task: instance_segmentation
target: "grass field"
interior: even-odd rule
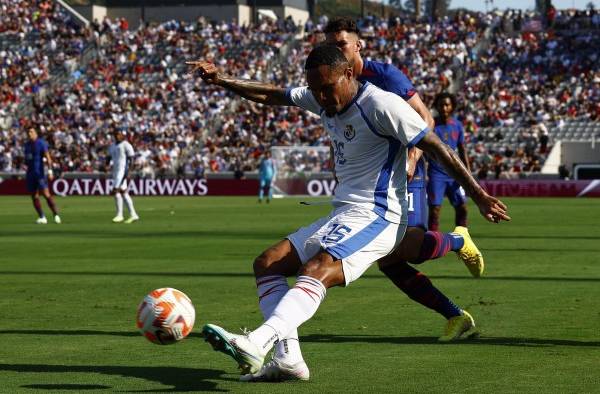
[[[326,206],[301,207],[295,199],[276,200],[269,206],[256,204],[254,198],[135,198],[142,221],[132,225],[112,225],[113,205],[111,198],[72,197],[58,200],[64,224],[37,226],[29,198],[4,197],[0,199],[0,392],[81,392],[140,391],[327,392],[504,393],[508,392],[563,393],[600,392],[600,199],[506,199],[514,222],[500,225],[485,224],[471,208],[471,233],[486,257],[487,275],[479,280],[471,279],[463,265],[453,256],[419,266],[437,286],[472,313],[483,332],[481,339],[441,345],[435,341],[443,330],[444,318],[410,301],[374,268],[347,289],[331,289],[316,316],[300,329],[303,351],[311,371],[310,383],[240,384],[233,361],[210,348],[197,334],[204,323],[213,322],[233,330],[243,326],[252,328],[261,322],[251,270],[252,259],[267,246],[328,211]],[[197,322],[191,337],[173,346],[155,346],[138,334],[134,323],[137,304],[151,289],[169,286],[185,291],[196,304]],[[444,207],[444,229],[451,229],[451,208]]]

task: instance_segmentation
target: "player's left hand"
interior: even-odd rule
[[[484,192],[484,193],[480,198],[473,199],[479,208],[480,212],[485,219],[489,221],[494,223],[498,223],[501,221],[510,221],[511,219],[507,212],[507,206],[503,202],[496,198]]]
[[[413,179],[416,169],[417,162],[416,161],[409,158],[407,161],[407,170],[406,168],[407,174],[407,182],[411,182]]]

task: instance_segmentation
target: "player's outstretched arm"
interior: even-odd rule
[[[489,195],[485,191],[476,181],[461,161],[457,154],[447,145],[442,142],[434,132],[429,132],[415,145],[443,165],[448,174],[460,184],[477,205],[481,213],[488,221],[497,223],[501,220],[509,221],[510,219],[507,213],[507,208],[505,204],[494,197]]]
[[[466,148],[463,144],[458,144],[457,147],[458,154],[463,163],[469,172],[471,172],[469,159],[468,154]]]
[[[199,72],[201,77],[205,82],[223,87],[249,100],[259,103],[269,105],[292,105],[286,95],[286,90],[282,88],[263,82],[236,78],[218,72],[217,67],[212,63],[204,61],[189,61],[185,63],[191,67],[190,74]]]

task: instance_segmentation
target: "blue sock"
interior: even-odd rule
[[[451,246],[450,249],[455,252],[461,249],[464,245],[464,240],[462,236],[462,235],[454,233],[449,233],[444,235],[449,238]]]

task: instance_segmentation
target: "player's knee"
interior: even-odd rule
[[[267,250],[256,257],[253,263],[253,268],[255,276],[256,277],[267,275],[271,266],[275,260],[269,250]]]
[[[378,269],[383,272],[387,269],[395,264],[399,260],[394,250],[394,252],[393,252],[377,261]]]
[[[323,269],[321,262],[318,260],[311,260],[302,266],[299,272],[299,275],[308,276],[315,278],[322,276],[324,270]]]
[[[299,276],[308,276],[319,281],[327,288],[335,286],[343,285],[345,282],[344,274],[341,266],[342,265],[335,261],[333,257],[326,253],[321,253],[314,257],[301,267],[299,271]]]

